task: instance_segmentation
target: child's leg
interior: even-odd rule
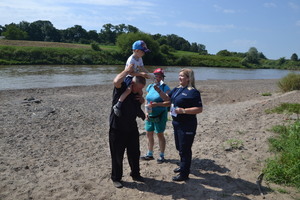
[[[126,98],[128,95],[128,93],[124,92],[123,92],[118,101],[113,107],[115,115],[116,114],[119,118],[121,115],[121,107],[123,102]],[[125,82],[127,87],[131,87],[130,86],[132,82],[133,77],[129,76],[127,76],[124,81]]]
[[[133,77],[131,76],[126,76],[125,80],[123,81],[125,82],[127,87],[129,87],[131,85]],[[125,92],[120,96],[120,97],[118,101],[120,101],[117,103],[122,102],[126,99],[127,95],[128,94],[124,94]],[[121,108],[121,105],[118,107]]]

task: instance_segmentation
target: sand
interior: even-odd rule
[[[167,162],[158,165],[155,160],[140,162],[141,174],[146,179],[145,183],[134,182],[129,175],[130,171],[126,156],[124,160],[124,186],[121,190],[114,187],[110,178],[111,163],[108,141],[108,118],[111,104],[112,90],[112,85],[105,85],[0,91],[0,196],[0,200],[33,199],[68,199],[72,200],[79,199],[177,199],[255,199],[299,199],[300,195],[295,189],[262,181],[262,196],[259,191],[255,181],[265,165],[265,160],[274,155],[268,151],[268,138],[276,135],[269,130],[274,125],[289,123],[297,117],[278,114],[266,114],[265,110],[276,106],[284,102],[300,102],[300,91],[294,91],[286,93],[280,93],[276,84],[278,80],[209,80],[197,82],[197,88],[201,91],[204,105],[203,113],[198,115],[198,128],[193,147],[193,159],[191,169],[190,179],[185,182],[172,182],[174,174],[173,169],[177,167],[179,156],[174,145],[171,121],[168,121],[165,134],[167,142],[166,153]],[[147,141],[142,120],[138,119],[140,134],[141,154],[146,153]],[[238,149],[230,148],[229,141],[238,141],[242,144]],[[159,153],[157,138],[155,138],[154,155],[157,159]],[[288,193],[280,193],[278,188],[284,189]],[[177,83],[168,83],[172,89]],[[262,96],[262,93],[271,93],[271,96]]]

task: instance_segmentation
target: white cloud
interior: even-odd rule
[[[231,14],[236,13],[236,11],[231,9],[225,9],[220,6],[215,4],[213,7],[214,7],[217,12],[222,12],[227,14]]]
[[[98,28],[103,24],[110,23],[114,24],[131,22],[141,16],[145,16],[149,18],[157,16],[157,13],[152,12],[152,8],[156,6],[153,3],[145,1],[127,0],[87,0],[85,1],[79,0],[25,0],[27,1],[20,0],[0,0],[0,14],[1,12],[0,24],[3,25],[11,23],[18,23],[22,21],[33,22],[39,20],[48,20],[52,22],[56,28],[63,29],[78,24],[86,26],[88,30]]]
[[[269,2],[267,3],[262,4],[265,6],[263,7],[270,8],[274,8],[278,6],[276,4],[272,2]]]
[[[198,30],[204,32],[219,32],[226,31],[226,30],[235,28],[235,26],[233,25],[209,25],[193,23],[193,22],[182,21],[176,24],[176,26],[180,27],[193,29]]]

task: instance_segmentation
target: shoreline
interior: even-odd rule
[[[29,90],[48,89],[59,89],[74,88],[79,87],[77,88],[84,87],[92,87],[103,86],[107,86],[111,85],[113,88],[113,83],[111,80],[111,83],[104,83],[88,85],[74,85],[66,86],[48,87],[40,87],[22,88],[15,88],[9,89],[11,88],[5,89],[0,89],[0,92],[4,91],[25,90]],[[258,81],[263,80],[270,81],[275,80],[277,81],[281,79],[233,79],[229,80],[225,79],[208,79],[206,80],[196,80],[195,83],[197,85],[204,82],[222,82],[222,81],[227,82],[231,82],[238,81],[236,82],[243,81]],[[165,83],[172,85],[176,85],[177,82],[178,84],[178,81],[169,81]],[[149,82],[147,79],[147,84],[148,86]]]

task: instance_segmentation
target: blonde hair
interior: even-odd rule
[[[193,70],[188,68],[184,68],[179,71],[184,73],[183,74],[189,78],[188,88],[191,89],[191,88],[195,88],[195,79]]]

